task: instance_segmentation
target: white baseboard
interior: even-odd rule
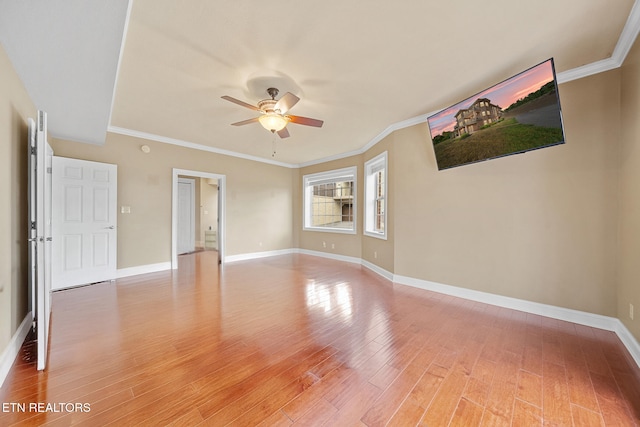
[[[614,331],[620,339],[631,355],[635,361],[640,368],[640,345],[633,335],[630,332],[619,319],[615,319],[616,323],[616,328]]]
[[[7,346],[0,356],[0,386],[1,388],[13,364],[20,351],[22,345],[32,325],[32,312],[29,312],[20,325]]]
[[[165,262],[161,263],[151,264],[119,269],[117,271],[117,278],[121,278],[135,275],[152,273],[171,269],[171,262]]]
[[[249,253],[226,256],[225,259],[225,263],[229,263],[269,257],[297,253],[304,254],[352,263],[361,264],[361,259],[359,258],[324,252],[293,248],[294,249],[288,249],[268,251]]]
[[[225,256],[224,261],[226,263],[230,263],[240,261],[250,260],[254,259],[290,254],[295,251],[292,249],[285,249],[283,250],[278,250],[258,252],[235,255]]]
[[[615,324],[617,319],[611,317],[539,303],[458,287],[398,275],[394,275],[394,282],[400,284],[419,288],[474,301],[544,316],[612,331],[615,331]]]
[[[419,288],[470,300],[561,320],[615,332],[627,349],[636,363],[640,368],[640,344],[619,319],[615,318],[571,309],[539,303],[448,285],[394,274],[370,262],[360,258],[312,250],[295,248],[289,249],[242,254],[224,257],[226,263],[297,253],[331,259],[361,265],[393,283]],[[134,267],[135,270],[149,266]],[[171,264],[166,262],[169,266],[161,269],[169,269]],[[134,273],[132,274],[141,274],[146,271]]]
[[[362,260],[360,258],[331,253],[302,249],[295,249],[294,252],[297,253],[309,255],[341,261],[351,263],[357,264],[361,264]]]
[[[615,332],[629,352],[636,363],[640,368],[640,345],[620,320],[616,318],[555,306],[487,293],[438,283],[394,274],[393,283],[410,286],[470,300],[556,319],[610,331]]]
[[[376,273],[386,279],[393,282],[394,281],[394,277],[393,273],[389,272],[386,270],[370,262],[365,260],[361,260],[361,264],[368,269]]]

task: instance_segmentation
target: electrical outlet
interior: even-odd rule
[[[633,304],[629,304],[629,316],[631,320],[634,320],[634,308]]]
[[[374,259],[377,259],[377,251],[374,251]]]
[[[322,243],[323,248],[326,248],[326,243],[324,240]]]
[[[335,249],[335,245],[333,242],[331,245],[331,249]]]

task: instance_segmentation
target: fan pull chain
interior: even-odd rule
[[[276,153],[276,146],[277,142],[276,133],[274,132],[272,132],[272,157],[275,157]]]

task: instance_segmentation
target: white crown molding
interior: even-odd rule
[[[318,164],[329,162],[334,160],[338,160],[354,156],[360,155],[364,152],[362,148],[355,150],[330,156],[319,159],[301,163],[297,164],[290,165],[295,168],[301,168]]]
[[[203,145],[187,141],[166,137],[159,135],[143,132],[125,128],[113,126],[108,126],[108,132],[144,139],[198,150],[205,151],[228,156],[280,166],[290,168],[295,168],[296,166],[292,164],[266,159],[259,157],[236,152]]]
[[[586,65],[562,72],[558,73],[556,77],[558,84],[561,84],[593,75],[611,70],[619,67],[620,65],[614,58],[608,58],[603,60],[597,61]]]
[[[30,331],[33,319],[31,311],[25,317],[8,344],[0,356],[0,386],[1,388],[16,358],[20,352],[21,347],[29,331]]]
[[[619,38],[613,53],[612,56],[618,65],[621,66],[640,32],[640,0],[635,0],[624,27]]]
[[[374,146],[394,131],[419,124],[424,123],[430,115],[435,114],[439,110],[394,123],[388,126],[360,149],[298,164],[279,162],[263,158],[215,148],[180,140],[109,125],[108,132],[116,133],[185,147],[199,150],[211,152],[284,167],[296,169],[328,162],[362,154]],[[640,32],[640,0],[635,0],[629,15],[611,57],[569,70],[557,74],[557,80],[559,84],[565,83],[620,67]],[[120,56],[117,67],[119,72],[123,48],[127,31],[132,0],[129,3]],[[118,85],[114,85],[114,99],[115,97],[115,87]],[[111,114],[108,122],[111,123]],[[116,84],[118,76],[118,71],[116,77]]]

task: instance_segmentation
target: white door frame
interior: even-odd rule
[[[189,204],[190,214],[187,219],[183,214],[182,217],[177,213],[180,211],[176,211],[177,221],[177,225],[182,232],[185,232],[180,227],[185,225],[185,220],[188,220],[188,243],[182,240],[183,245],[179,246],[189,246],[186,251],[184,247],[178,252],[182,254],[192,252],[196,249],[195,228],[197,207],[196,206],[195,187],[196,189],[196,179],[192,178],[187,178],[182,176],[178,178],[178,184],[187,184],[189,187]],[[178,240],[176,240],[176,245],[178,245]],[[183,240],[184,236],[182,236]]]
[[[219,258],[223,264],[224,260],[226,233],[225,207],[226,203],[226,175],[190,170],[173,168],[172,189],[172,228],[171,261],[172,269],[178,269],[177,238],[177,219],[178,199],[177,195],[178,191],[178,176],[181,175],[212,179],[217,179],[219,184],[218,189],[220,202],[218,207],[219,213],[218,222],[219,220],[218,233],[218,244]]]

